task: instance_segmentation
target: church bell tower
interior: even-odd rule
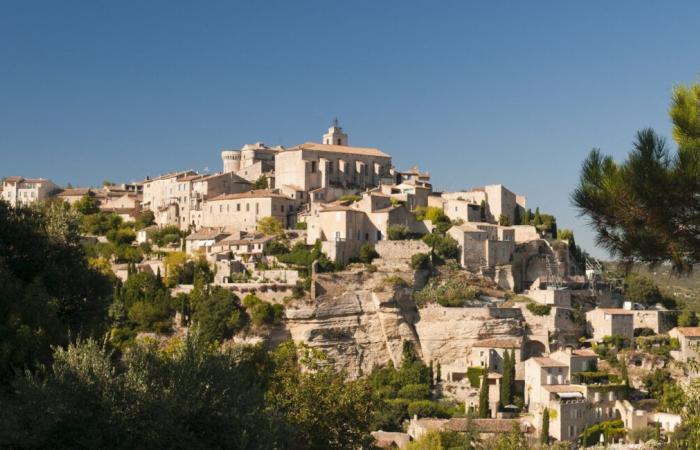
[[[323,135],[323,144],[333,145],[348,146],[348,138],[347,134],[343,132],[342,128],[339,125],[337,117],[333,122],[327,133]]]

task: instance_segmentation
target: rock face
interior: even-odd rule
[[[345,370],[350,377],[357,377],[370,372],[375,367],[383,366],[391,362],[396,366],[400,366],[403,342],[411,341],[424,361],[436,360],[446,363],[465,359],[466,349],[476,340],[492,337],[507,336],[522,336],[526,329],[520,309],[478,307],[474,308],[447,308],[432,304],[417,311],[410,287],[387,286],[387,278],[401,277],[408,285],[412,284],[412,272],[391,273],[379,272],[370,275],[362,274],[335,276],[319,276],[318,282],[323,286],[324,293],[312,301],[287,308],[286,326],[292,338],[324,351],[339,369]]]

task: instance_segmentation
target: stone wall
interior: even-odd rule
[[[410,260],[413,255],[419,253],[429,253],[431,247],[419,240],[402,240],[398,241],[386,240],[376,242],[375,249],[382,259],[387,260],[406,259]]]

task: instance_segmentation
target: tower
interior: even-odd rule
[[[240,170],[241,162],[241,151],[236,151],[225,150],[221,152],[223,164],[223,173],[237,172]]]
[[[348,138],[347,134],[343,132],[342,128],[339,125],[337,117],[333,122],[327,133],[323,135],[323,144],[335,145],[348,146]]]

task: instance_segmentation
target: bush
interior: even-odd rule
[[[427,270],[431,268],[431,260],[429,255],[424,253],[417,253],[411,256],[411,268],[415,270]]]
[[[197,303],[193,319],[197,326],[202,338],[209,342],[220,341],[231,338],[234,334],[242,328],[244,324],[244,316],[240,308],[238,298],[224,287],[215,286],[208,295],[204,295]]]
[[[545,316],[550,314],[551,309],[551,305],[545,305],[533,302],[527,304],[527,309],[533,314],[539,316]]]
[[[258,220],[257,225],[257,230],[267,236],[281,236],[284,232],[284,226],[282,222],[276,217],[272,216],[268,216],[262,218]]]
[[[359,255],[359,260],[363,263],[370,264],[375,258],[380,257],[373,246],[369,244],[366,244],[361,247]]]
[[[422,400],[430,398],[430,389],[428,385],[424,384],[410,384],[401,388],[398,392],[397,397],[412,400]]]
[[[450,236],[446,236],[439,233],[434,232],[425,235],[422,239],[431,249],[437,256],[444,260],[447,259],[457,259],[460,255],[460,247],[456,240]]]
[[[418,400],[411,402],[408,406],[407,411],[410,417],[417,416],[422,417],[450,418],[450,413],[443,406],[436,402],[428,400]]]
[[[362,197],[359,195],[352,194],[348,194],[341,196],[338,200],[343,203],[350,204],[361,200]]]
[[[295,229],[300,230],[307,230],[307,223],[305,222],[297,222],[295,226]]]
[[[594,446],[599,443],[601,434],[605,437],[605,442],[611,442],[612,439],[617,439],[625,435],[625,430],[623,420],[612,420],[595,424],[585,429],[581,436],[582,441],[585,446]]]
[[[452,277],[441,283],[432,282],[416,293],[414,297],[418,306],[422,306],[431,303],[437,303],[443,306],[450,307],[461,307],[470,303],[470,301],[477,299],[481,294],[480,288],[471,284],[468,280],[460,277]]]
[[[268,242],[265,248],[265,255],[272,255],[276,256],[289,253],[290,251],[289,247],[284,243],[278,240],[273,240]]]
[[[284,316],[284,306],[280,304],[272,304],[265,302],[253,294],[249,294],[244,297],[243,303],[247,310],[251,318],[252,323],[256,326],[261,326],[265,324],[271,325],[278,324],[281,322]]]
[[[411,235],[410,230],[404,225],[393,225],[387,228],[387,238],[390,240],[405,240],[410,239]]]
[[[396,275],[390,275],[392,276],[388,276],[384,279],[384,283],[392,286],[395,288],[404,288],[409,286],[408,282],[401,277]]]

